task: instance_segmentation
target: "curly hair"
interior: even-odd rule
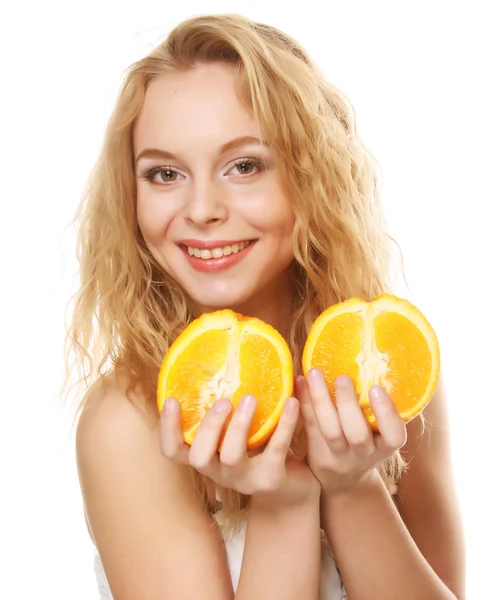
[[[155,404],[157,375],[166,350],[192,317],[186,292],[162,270],[145,245],[136,217],[136,188],[131,134],[150,82],[160,75],[188,70],[204,63],[221,62],[236,68],[240,92],[273,152],[294,209],[294,273],[296,296],[288,341],[298,373],[303,345],[308,331],[315,318],[330,305],[355,296],[368,300],[391,289],[392,239],[387,231],[380,200],[380,165],[359,138],[353,106],[340,90],[326,80],[302,47],[293,39],[276,28],[234,14],[197,16],[182,22],[147,56],[132,64],[128,69],[106,129],[103,144],[75,217],[77,228],[77,253],[80,269],[80,288],[71,300],[72,314],[65,343],[66,371],[64,389],[88,387],[95,381],[107,379],[120,371],[128,374],[128,394],[139,385],[146,402]],[[218,490],[229,522],[239,523],[248,500],[232,490]],[[396,482],[406,465],[398,451],[379,468],[391,494],[396,492]],[[205,489],[198,472],[194,476],[204,501]],[[85,394],[74,412],[76,419],[86,400]]]

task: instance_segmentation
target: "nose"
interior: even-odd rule
[[[201,227],[221,223],[227,219],[227,204],[225,198],[225,191],[213,182],[200,180],[194,183],[192,187],[188,192],[188,196],[185,208],[185,218],[194,225]]]

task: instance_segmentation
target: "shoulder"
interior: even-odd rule
[[[397,505],[405,523],[420,550],[432,567],[452,590],[462,590],[464,581],[465,549],[463,528],[452,466],[452,462],[448,407],[444,381],[441,375],[436,390],[430,402],[424,410],[425,427],[418,416],[407,425],[408,439],[401,452],[407,462],[407,468],[398,484]]]
[[[165,597],[169,586],[175,597],[182,597],[182,590],[196,590],[193,572],[187,567],[192,563],[202,580],[211,588],[225,590],[229,585],[225,559],[218,530],[212,526],[212,522],[194,485],[193,470],[168,459],[161,452],[158,421],[139,397],[126,397],[124,381],[108,379],[97,382],[88,392],[76,429],[76,454],[78,475],[90,531],[101,558],[113,595],[118,598]]]
[[[125,467],[126,461],[132,459],[131,468],[143,461],[152,461],[159,452],[157,427],[148,410],[142,407],[141,402],[127,394],[127,379],[114,377],[102,377],[88,389],[84,399],[76,430],[75,443],[77,466],[80,483],[84,498],[86,520],[91,538],[95,537],[91,529],[88,516],[90,511],[89,502],[102,491],[96,480],[101,475],[106,476],[113,471],[119,476]]]
[[[179,478],[190,478],[188,470],[165,458],[161,452],[159,436],[159,419],[139,393],[128,393],[128,381],[123,377],[107,377],[99,380],[88,390],[78,422],[75,436],[77,466],[81,484],[84,488],[89,487],[91,495],[98,489],[95,481],[101,472],[105,475],[113,474],[119,478],[124,470],[129,470],[132,475],[141,474],[147,465],[163,471],[163,476],[168,480],[173,479],[178,483]]]
[[[142,422],[148,427],[154,427],[157,420],[157,415],[151,406],[146,400],[139,389],[129,390],[129,380],[123,375],[118,374],[100,378],[88,390],[85,397],[77,428],[77,437],[81,437],[91,427],[107,427],[110,422],[115,422],[116,418]]]
[[[432,477],[441,477],[445,479],[450,476],[452,471],[450,431],[448,404],[444,379],[441,372],[436,389],[431,400],[425,408],[422,414],[422,419],[419,415],[407,424],[407,441],[401,452],[409,465],[405,475],[414,476],[419,469],[429,470]]]

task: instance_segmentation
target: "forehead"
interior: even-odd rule
[[[259,127],[253,118],[251,109],[245,105],[238,95],[240,78],[233,66],[217,63],[199,65],[188,71],[171,73],[158,76],[148,86],[142,108],[134,126],[133,137],[134,145],[138,148],[148,145],[157,145],[162,148],[164,143],[173,140],[187,143],[191,141],[198,142],[215,140],[219,142],[230,137],[250,135],[259,137]]]

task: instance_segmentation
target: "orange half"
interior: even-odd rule
[[[369,401],[368,392],[372,385],[379,385],[386,390],[403,420],[407,422],[423,410],[433,395],[439,375],[440,365],[440,354],[438,341],[435,332],[423,314],[410,302],[389,294],[382,294],[370,302],[356,298],[331,306],[316,319],[308,335],[302,358],[303,371],[305,375],[312,367],[321,369],[335,402],[334,380],[340,375],[348,375],[354,382],[360,406],[372,428],[377,431],[376,420]]]
[[[293,393],[293,363],[289,348],[283,337],[272,327],[259,319],[246,317],[226,309],[205,314],[191,322],[173,343],[166,354],[161,366],[158,379],[157,396],[158,408],[160,412],[167,398],[172,397],[178,400],[181,406],[181,416],[184,441],[188,444],[192,444],[197,430],[206,413],[217,400],[225,398],[233,404],[233,414],[243,394],[252,394],[257,399],[257,407],[249,431],[248,448],[253,449],[263,444],[272,434],[278,421],[286,399]]]

